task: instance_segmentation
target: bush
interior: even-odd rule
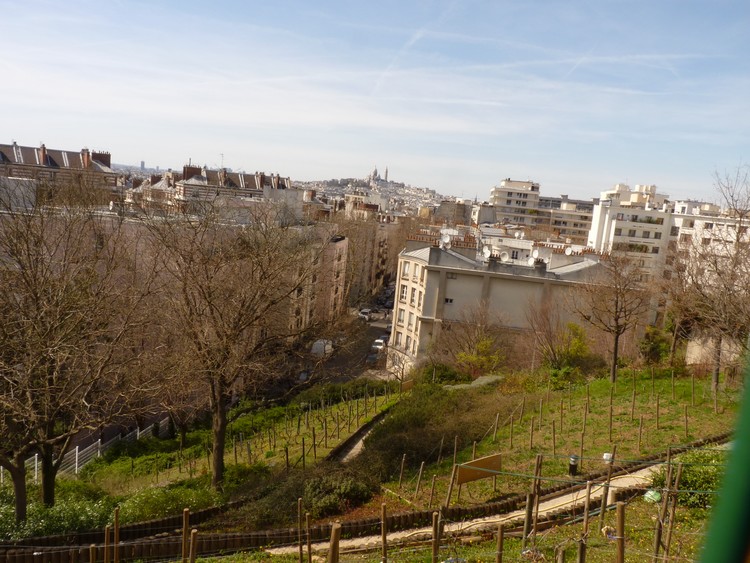
[[[304,507],[307,507],[313,518],[319,518],[342,513],[369,500],[374,492],[374,487],[357,476],[343,472],[335,472],[310,479],[306,482],[303,498]]]
[[[219,495],[206,487],[199,487],[193,482],[188,481],[177,485],[160,488],[152,488],[141,491],[125,500],[120,506],[120,512],[122,523],[137,522],[160,518],[181,513],[184,508],[189,508],[194,511],[210,507],[220,503],[221,499]]]
[[[682,506],[694,508],[708,508],[714,501],[717,495],[710,492],[719,490],[725,467],[726,459],[726,452],[710,450],[697,450],[677,457],[677,461],[684,464],[679,486],[679,490],[686,491],[678,494],[678,503]],[[653,480],[653,488],[664,488],[666,480],[666,468],[662,468],[655,476]],[[673,472],[677,471],[676,467],[673,467]]]
[[[431,383],[442,384],[467,383],[472,381],[472,377],[468,374],[461,373],[449,365],[440,363],[436,364],[427,364],[417,371],[414,378],[419,382],[428,384]]]
[[[27,521],[16,527],[13,505],[0,505],[0,541],[12,541],[28,537],[54,535],[75,531],[84,531],[102,527],[111,521],[115,503],[113,499],[103,498],[95,501],[69,499],[56,503],[54,507],[46,508],[41,503],[33,502],[28,505]]]

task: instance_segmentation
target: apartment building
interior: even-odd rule
[[[508,329],[529,330],[526,314],[530,302],[540,303],[546,297],[558,302],[564,299],[573,285],[585,279],[598,267],[598,257],[585,248],[541,243],[502,234],[499,229],[471,230],[444,230],[438,237],[434,232],[424,232],[408,241],[405,249],[399,256],[392,332],[389,343],[389,366],[403,369],[414,364],[423,357],[445,328],[452,324],[466,321],[466,315],[480,307],[485,308],[491,317],[499,319]]]
[[[538,219],[536,211],[539,207],[539,184],[531,181],[518,181],[507,178],[501,181],[499,185],[492,188],[490,194],[490,202],[496,209],[496,222],[501,223],[509,223],[530,226],[536,225]]]
[[[94,151],[84,148],[79,151],[73,151],[57,149],[48,149],[43,143],[38,147],[20,146],[14,141],[11,145],[0,144],[0,177],[15,179],[14,185],[33,183],[37,191],[55,185],[60,186],[73,183],[87,185],[101,190],[101,202],[105,204],[112,200],[119,201],[121,197],[120,191],[121,187],[118,175],[111,167],[111,156],[109,152]]]

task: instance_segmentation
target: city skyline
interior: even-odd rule
[[[487,200],[491,188],[507,177],[539,181],[545,195],[588,199],[617,183],[654,184],[675,199],[717,200],[711,177],[746,163],[750,146],[747,97],[750,8],[739,2],[583,2],[499,3],[489,2],[349,3],[292,1],[273,3],[130,2],[57,4],[51,1],[1,2],[0,43],[11,56],[2,59],[3,139],[24,145],[109,150],[117,163],[179,169],[185,162],[280,174],[301,181],[364,176],[375,167],[390,170],[390,179],[460,197]]]

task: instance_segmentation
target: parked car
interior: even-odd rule
[[[369,322],[371,320],[372,310],[368,308],[364,308],[366,309],[361,309],[358,314],[358,318]]]
[[[381,351],[385,348],[386,344],[382,339],[377,339],[373,342],[372,347],[373,350]]]

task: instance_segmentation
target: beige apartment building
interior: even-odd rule
[[[492,240],[479,234],[454,233],[442,235],[439,240],[427,234],[410,241],[399,257],[392,331],[389,343],[389,368],[393,371],[415,365],[426,354],[445,328],[454,323],[465,322],[478,307],[484,307],[491,318],[498,319],[508,329],[528,330],[527,309],[530,302],[539,303],[546,297],[560,303],[574,284],[586,278],[598,265],[598,257],[580,247],[574,251],[561,245],[550,246],[512,237],[496,237]]]

